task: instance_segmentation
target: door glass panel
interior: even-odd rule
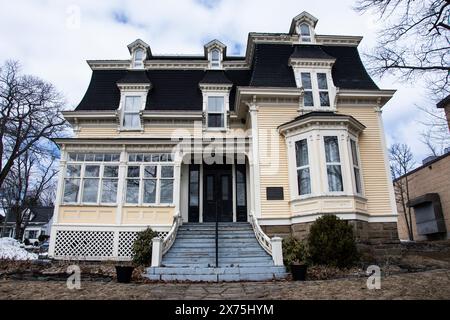
[[[226,176],[222,176],[222,200],[229,200],[229,176],[225,175]]]
[[[209,174],[206,178],[206,197],[208,201],[213,201],[214,199],[214,176],[210,175]]]

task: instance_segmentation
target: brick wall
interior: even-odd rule
[[[450,231],[450,156],[448,153],[447,156],[439,160],[412,173],[408,176],[409,182],[410,200],[428,193],[437,193],[439,194],[448,235]],[[401,205],[397,203],[398,215],[398,231],[400,239],[408,239],[408,235],[403,210]],[[412,210],[412,216],[414,239],[417,240],[426,240],[426,238],[417,234],[414,216],[414,210]]]

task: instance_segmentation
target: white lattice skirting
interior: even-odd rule
[[[138,232],[144,230],[147,226],[130,228],[113,227],[109,228],[103,227],[100,228],[96,227],[60,227],[54,226],[52,232],[50,251],[50,256],[56,259],[71,260],[130,260],[132,255],[132,246],[137,236]],[[157,227],[152,227],[162,239],[166,236],[171,226]]]

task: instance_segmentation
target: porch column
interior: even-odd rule
[[[254,101],[249,104],[249,110],[251,121],[252,146],[253,164],[253,177],[252,181],[254,188],[254,213],[256,217],[261,217],[261,200],[260,177],[259,155],[258,116],[258,107]]]
[[[116,224],[119,225],[122,223],[122,215],[124,199],[126,190],[125,186],[126,180],[126,174],[127,158],[126,147],[124,146],[123,145],[120,155],[119,173],[118,186],[117,210],[116,213]]]
[[[180,206],[181,188],[181,163],[182,163],[180,155],[177,154],[175,157],[174,172],[174,197],[175,213],[180,211],[181,210]]]

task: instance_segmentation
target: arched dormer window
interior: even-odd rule
[[[309,25],[305,23],[301,23],[298,28],[298,33],[300,37],[300,41],[303,42],[312,42],[312,38],[310,26]]]
[[[144,67],[145,51],[141,48],[139,48],[135,50],[133,60],[133,68],[138,69],[143,69]]]
[[[220,49],[213,49],[211,52],[211,68],[216,69],[220,68],[221,66],[221,54],[219,50]]]

